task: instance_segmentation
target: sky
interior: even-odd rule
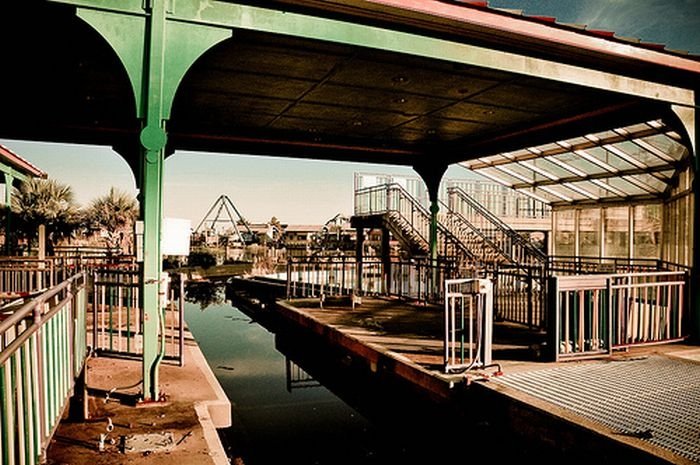
[[[215,200],[222,194],[228,195],[245,218],[253,222],[266,222],[274,215],[285,224],[322,224],[338,213],[351,214],[353,207],[353,177],[355,172],[415,175],[411,168],[353,163],[330,162],[251,156],[177,152],[166,160],[164,170],[164,216],[190,219],[194,228],[200,222]],[[700,0],[490,0],[491,7],[522,9],[528,15],[555,16],[559,22],[586,24],[591,28],[615,31],[619,35],[639,38],[647,42],[664,43],[668,48],[685,50],[700,56]],[[49,173],[49,177],[71,186],[79,203],[85,205],[114,187],[136,195],[135,180],[126,162],[110,149],[103,147],[40,143],[0,139],[3,144]],[[446,178],[463,178],[473,176],[463,168],[453,166],[447,171]]]

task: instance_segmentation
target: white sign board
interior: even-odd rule
[[[162,255],[169,255],[188,256],[190,249],[191,222],[189,219],[169,218],[164,218],[163,223],[161,241],[161,251]]]

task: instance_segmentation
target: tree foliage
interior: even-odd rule
[[[112,187],[108,193],[92,201],[87,208],[85,212],[85,220],[88,227],[95,229],[99,229],[104,232],[104,238],[110,248],[122,248],[127,245],[128,240],[131,236],[133,228],[134,221],[138,218],[139,210],[138,202],[133,196]]]
[[[80,226],[80,210],[74,199],[74,195],[71,187],[60,183],[54,180],[33,178],[28,180],[22,184],[12,198],[12,211],[17,234],[28,240],[29,244],[37,238],[39,226],[45,225],[49,247],[55,244],[61,239],[72,235]]]

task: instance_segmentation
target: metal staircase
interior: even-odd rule
[[[386,184],[360,189],[355,193],[355,216],[379,216],[383,217],[382,224],[414,255],[429,255],[430,217],[430,212],[414,198],[399,184]],[[480,260],[466,244],[449,229],[445,224],[438,222],[437,228],[438,248],[440,255],[454,257],[463,264],[468,263],[472,265]]]
[[[438,249],[440,255],[455,258],[462,266],[466,264],[490,268],[502,263],[509,263],[519,265],[530,265],[541,264],[546,261],[546,255],[514,230],[459,188],[449,188],[449,205],[440,202],[440,211],[438,215]],[[428,255],[429,249],[430,212],[423,206],[399,184],[385,184],[357,190],[355,194],[355,217],[381,217],[381,225],[385,227],[414,255]]]
[[[469,195],[459,187],[449,187],[448,192],[448,211],[453,216],[481,232],[488,242],[498,250],[501,257],[495,261],[504,261],[519,265],[541,265],[547,262],[547,255],[541,250]]]

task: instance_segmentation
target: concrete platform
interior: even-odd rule
[[[74,422],[64,416],[47,451],[47,464],[103,465],[120,464],[170,464],[174,463],[212,465],[223,465],[229,463],[216,429],[231,426],[231,405],[194,340],[189,337],[186,344],[185,365],[181,367],[165,363],[160,366],[160,385],[165,401],[149,403],[134,403],[141,388],[141,366],[140,361],[114,358],[90,358],[87,363],[87,383],[89,395],[89,420]],[[167,450],[154,446],[152,452],[124,452],[121,445],[125,439],[156,433],[171,433],[172,442]],[[100,434],[107,434],[103,450],[99,451]]]
[[[647,347],[616,353],[611,359],[575,362],[545,363],[539,360],[539,344],[545,336],[513,325],[498,324],[494,332],[494,360],[500,364],[504,376],[494,377],[494,370],[453,375],[442,374],[442,350],[443,312],[442,308],[413,305],[399,300],[365,298],[354,310],[344,301],[325,302],[322,309],[317,300],[279,301],[274,309],[286,320],[319,336],[328,343],[366,360],[372,370],[395,376],[409,382],[438,399],[448,399],[455,393],[462,395],[466,385],[471,394],[464,398],[492,412],[492,416],[516,434],[547,443],[570,457],[595,457],[597,463],[700,463],[700,424],[686,418],[700,418],[700,362],[700,347],[677,344]],[[640,393],[633,407],[641,411],[658,411],[658,415],[648,415],[649,426],[643,422],[627,425],[623,419],[628,412],[620,411],[630,405],[619,401],[620,396],[628,398]],[[687,381],[679,391],[678,376],[654,376],[658,369],[645,367],[646,360],[658,365],[660,359],[663,366],[672,366]],[[674,396],[683,397],[683,412],[671,410]],[[590,389],[581,396],[582,386],[613,386],[606,390]],[[626,373],[621,367],[633,367],[636,362],[641,374]],[[564,381],[566,372],[576,372],[568,385]],[[537,383],[527,383],[531,377],[537,377]],[[682,448],[674,437],[682,437]],[[672,432],[661,434],[661,428]],[[609,422],[616,418],[623,423]]]

